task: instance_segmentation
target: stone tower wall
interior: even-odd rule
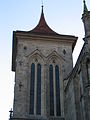
[[[27,38],[17,37],[18,42],[17,47],[16,65],[15,80],[14,105],[14,112],[13,110],[14,117],[19,118],[23,117],[21,118],[30,118],[29,113],[29,104],[30,92],[29,94],[30,88],[30,71],[31,63],[41,63],[42,67],[42,73],[41,78],[42,76],[41,89],[42,93],[41,94],[41,116],[49,116],[49,73],[48,75],[49,70],[49,66],[52,62],[52,64],[56,64],[59,66],[60,70],[60,88],[61,106],[61,113],[63,117],[64,115],[64,108],[63,87],[63,80],[66,75],[72,70],[72,64],[73,66],[72,59],[72,44],[70,43],[63,43],[58,37],[57,39],[44,37],[33,37]]]

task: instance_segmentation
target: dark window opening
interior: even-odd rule
[[[54,114],[54,92],[53,87],[54,89],[53,84],[53,66],[51,64],[49,67],[49,75],[50,87],[50,115],[53,116]]]
[[[60,101],[60,89],[59,76],[59,68],[56,64],[55,68],[55,72],[56,80],[56,112],[57,116],[61,116]]]
[[[39,63],[37,66],[37,99],[36,110],[36,114],[39,115],[41,114],[41,65]]]
[[[36,64],[32,63],[31,68],[31,72],[30,85],[30,108],[29,112],[30,114],[34,114],[34,91],[35,77],[35,65]]]

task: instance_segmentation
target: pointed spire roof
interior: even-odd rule
[[[88,12],[87,6],[86,5],[86,1],[85,0],[83,1],[84,3],[84,13]]]
[[[16,63],[17,49],[19,37],[24,40],[26,41],[27,40],[31,40],[31,38],[36,38],[33,40],[39,40],[40,38],[40,41],[44,40],[44,42],[48,40],[55,42],[57,41],[58,42],[62,42],[60,43],[64,42],[65,45],[65,43],[67,44],[69,43],[72,47],[72,49],[73,51],[77,40],[77,37],[70,35],[62,35],[55,32],[48,26],[45,20],[44,15],[43,8],[43,4],[42,7],[41,16],[38,24],[33,30],[29,31],[14,31],[13,34],[13,44],[12,59],[12,71],[16,71]],[[43,36],[44,35],[46,36]]]
[[[56,35],[54,34],[59,35],[51,29],[46,22],[44,15],[43,8],[43,4],[42,7],[41,16],[38,24],[34,29],[30,31],[31,33],[44,34],[49,34],[47,35],[52,34]]]

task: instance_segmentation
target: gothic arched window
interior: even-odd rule
[[[31,65],[31,69],[30,84],[30,103],[29,114],[35,114],[40,115],[41,113],[41,65],[40,64],[36,64],[32,63]]]
[[[51,64],[49,67],[49,75],[50,87],[50,115],[54,116],[52,115],[54,115],[54,91],[53,87],[54,89],[53,84],[53,66]]]
[[[49,75],[50,89],[50,115],[53,116],[61,116],[61,112],[60,97],[60,88],[59,73],[59,69],[58,65],[54,66],[56,65],[49,65]]]
[[[30,108],[29,112],[30,114],[34,114],[34,91],[35,77],[35,64],[33,62],[31,65],[31,72],[30,85]]]
[[[60,88],[59,75],[59,68],[56,64],[55,69],[55,75],[56,79],[55,77],[56,81],[56,112],[57,116],[60,116],[61,115],[60,102]]]
[[[37,66],[37,99],[36,110],[36,114],[39,114],[37,115],[41,114],[41,65],[39,63]]]

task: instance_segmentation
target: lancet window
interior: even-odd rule
[[[59,73],[59,69],[58,65],[54,65],[50,64],[49,67],[49,75],[50,89],[50,115],[53,116],[61,116],[61,112],[60,97],[60,84]]]
[[[41,64],[37,63],[39,64],[35,64],[33,63],[31,64],[31,68],[30,83],[30,106],[29,113],[31,114],[35,114],[40,115],[41,113]]]
[[[34,114],[34,93],[35,79],[35,65],[36,64],[32,63],[31,68],[31,72],[30,85],[30,112],[29,110],[30,114]]]

